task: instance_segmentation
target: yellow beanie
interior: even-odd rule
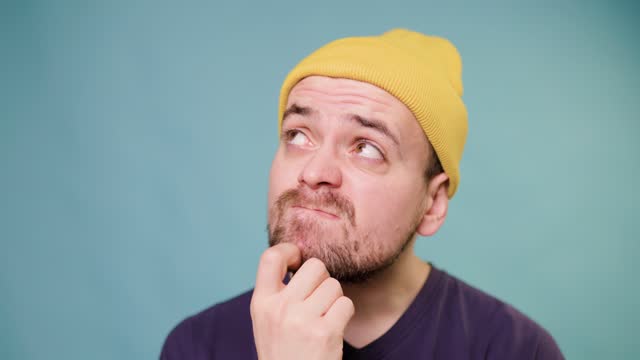
[[[320,48],[304,59],[288,74],[281,88],[279,104],[279,129],[281,125],[290,90],[303,78],[315,75],[356,80],[372,84],[383,89],[403,102],[413,113],[436,152],[450,180],[448,194],[450,198],[454,195],[460,180],[459,165],[462,156],[467,130],[467,112],[461,98],[463,91],[461,76],[462,68],[461,59],[456,49],[448,40],[403,29],[394,29],[379,36],[363,37],[353,37],[336,40]]]

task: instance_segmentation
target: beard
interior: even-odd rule
[[[330,275],[342,283],[356,284],[365,282],[391,266],[399,257],[413,240],[419,221],[417,216],[405,234],[399,234],[402,242],[397,244],[386,239],[376,239],[374,234],[364,236],[357,233],[355,208],[349,199],[337,193],[331,192],[318,192],[308,193],[298,188],[288,190],[282,193],[269,211],[269,223],[267,227],[270,246],[288,242],[297,245],[301,252],[303,262],[314,257],[322,261]],[[290,212],[295,207],[302,207],[310,209],[321,209],[336,215],[338,219],[325,220],[315,216],[300,215]]]

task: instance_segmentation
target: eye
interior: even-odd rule
[[[284,137],[285,141],[290,144],[300,146],[305,145],[308,141],[307,136],[302,132],[298,130],[294,129],[292,130],[287,130]]]
[[[366,158],[379,160],[383,160],[384,158],[381,151],[375,146],[365,141],[357,143],[355,150],[356,153]]]

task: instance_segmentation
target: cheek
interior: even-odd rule
[[[415,220],[420,199],[418,190],[411,188],[412,184],[386,184],[380,186],[365,188],[361,188],[357,196],[359,200],[356,211],[358,214],[363,226],[367,227],[374,232],[384,236],[392,233],[405,232],[412,224]]]

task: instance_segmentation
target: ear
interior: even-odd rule
[[[437,232],[444,222],[447,214],[448,206],[448,189],[449,179],[447,175],[443,172],[432,178],[427,187],[427,192],[425,200],[425,213],[417,229],[418,234],[422,236],[431,236]]]

